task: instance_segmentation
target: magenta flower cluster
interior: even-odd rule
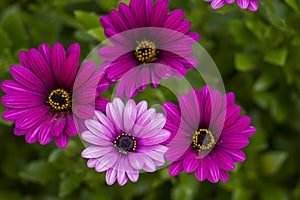
[[[234,170],[236,162],[242,162],[247,158],[241,149],[247,146],[249,142],[248,138],[255,133],[255,128],[250,125],[251,119],[247,116],[241,116],[241,108],[234,103],[234,93],[228,93],[224,96],[218,91],[206,86],[199,90],[194,88],[187,94],[181,94],[178,98],[178,105],[168,101],[162,105],[164,113],[157,112],[154,108],[149,108],[147,101],[136,102],[132,99],[139,93],[145,90],[148,84],[155,89],[160,83],[161,79],[185,77],[187,70],[194,68],[198,65],[197,59],[192,55],[193,46],[200,38],[199,34],[190,31],[191,22],[184,19],[184,11],[179,9],[169,13],[169,5],[167,0],[158,0],[154,3],[150,0],[131,0],[129,4],[120,3],[117,10],[112,10],[109,16],[101,16],[99,21],[110,44],[99,49],[99,57],[103,62],[98,66],[92,61],[83,62],[80,67],[80,46],[76,43],[71,45],[66,51],[60,42],[51,47],[43,43],[37,48],[19,53],[20,65],[11,65],[10,72],[14,80],[5,80],[0,86],[5,93],[0,102],[8,108],[2,114],[3,119],[14,123],[14,135],[24,136],[27,143],[38,143],[45,145],[54,140],[58,148],[65,148],[70,137],[78,134],[87,146],[82,152],[82,157],[88,159],[87,166],[99,172],[106,172],[106,181],[109,186],[117,182],[121,187],[129,181],[137,183],[140,171],[153,172],[169,163],[169,176],[176,176],[183,172],[194,173],[199,181],[207,180],[213,183],[220,181],[228,182],[228,171]],[[258,7],[258,0],[237,0],[236,2],[241,8],[256,11]],[[117,97],[110,101],[101,95],[114,83],[118,83],[116,93]],[[234,0],[203,0],[211,3],[212,8],[216,9],[228,4],[234,3]],[[126,102],[123,97],[130,98]]]

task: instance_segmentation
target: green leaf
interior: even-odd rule
[[[268,89],[274,85],[275,83],[275,78],[273,74],[268,72],[264,72],[266,73],[261,74],[255,82],[254,86],[253,87],[254,91],[259,92],[264,91]]]
[[[287,49],[278,49],[276,50],[271,50],[267,52],[264,58],[264,61],[269,62],[267,63],[273,64],[279,66],[283,66],[285,65],[288,53]]]
[[[297,12],[299,11],[298,4],[297,6],[297,1],[295,0],[285,0],[286,3],[293,9]]]
[[[106,39],[106,37],[105,37],[103,28],[100,26],[96,27],[98,28],[93,28],[88,30],[87,33],[94,38],[99,41],[105,41]]]
[[[267,175],[273,175],[278,172],[278,171],[281,167],[285,161],[287,159],[288,155],[286,152],[282,151],[272,151],[267,153],[266,153],[261,156],[261,160],[264,173]]]
[[[89,12],[77,10],[74,12],[76,18],[83,27],[88,30],[88,29],[92,29],[92,28],[100,26],[99,21],[99,16],[96,14],[92,12]]]
[[[19,175],[22,179],[36,183],[45,184],[57,178],[57,173],[55,169],[51,167],[51,165],[47,162],[44,160],[37,160],[39,161],[34,161],[27,165],[19,174]]]
[[[253,56],[254,55],[243,53],[237,53],[235,56],[235,66],[238,71],[244,72],[251,71],[256,68],[256,61]]]
[[[59,188],[59,197],[64,197],[71,193],[77,188],[79,187],[81,182],[83,178],[84,177],[82,173],[74,173],[67,177],[63,177],[60,183]]]
[[[2,30],[4,29],[0,27],[0,41],[1,47],[0,51],[1,51],[5,48],[7,48],[11,46],[12,45],[12,41],[10,40],[9,35],[4,31],[6,30]]]
[[[12,37],[14,41],[12,45],[13,48],[16,49],[23,48],[21,47],[27,46],[27,35],[25,29],[25,27],[19,16],[20,12],[18,8],[14,7],[9,8],[11,9],[6,10],[2,19],[1,24],[2,27],[10,37],[11,39]]]
[[[232,200],[251,200],[253,196],[253,191],[252,191],[248,189],[242,188],[239,188],[235,189],[233,193]]]

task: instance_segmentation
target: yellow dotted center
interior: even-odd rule
[[[155,44],[153,42],[146,40],[142,40],[144,41],[139,42],[137,46],[136,45],[135,53],[134,53],[137,60],[141,63],[150,63],[156,60],[157,59],[158,51],[156,48]]]
[[[137,146],[137,142],[135,138],[135,137],[130,134],[126,133],[122,133],[122,134],[117,136],[113,142],[114,146],[119,153],[126,155],[129,153],[127,152],[134,152],[136,150]]]
[[[65,90],[63,89],[54,89],[56,90],[52,90],[48,96],[48,98],[47,102],[49,105],[52,111],[57,112],[64,112],[68,111],[71,107],[71,94]]]
[[[200,129],[197,131],[195,131],[194,135],[192,139],[193,139],[192,144],[193,147],[199,151],[204,150],[208,150],[212,148],[215,143],[215,138],[212,132],[207,129]],[[210,138],[207,138],[208,137]]]

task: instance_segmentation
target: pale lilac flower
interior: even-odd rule
[[[117,180],[118,184],[122,186],[127,183],[128,179],[134,182],[138,181],[140,169],[148,172],[152,172],[156,171],[157,167],[165,164],[164,154],[168,148],[160,144],[170,137],[170,132],[164,129],[165,121],[165,116],[161,113],[156,113],[155,109],[151,108],[149,110],[146,100],[136,104],[133,100],[129,100],[125,106],[121,99],[115,98],[112,103],[108,103],[106,109],[106,115],[96,110],[94,119],[85,120],[87,130],[81,134],[83,140],[92,144],[82,152],[82,156],[89,159],[87,163],[88,167],[93,168],[98,172],[102,172],[106,171],[106,180],[107,184],[111,185]]]

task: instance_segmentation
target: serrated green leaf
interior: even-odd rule
[[[27,165],[19,174],[20,177],[25,180],[28,181],[35,182],[33,183],[45,184],[57,178],[57,172],[49,163],[44,160],[37,160],[39,161],[34,161]]]
[[[83,27],[87,30],[100,26],[99,21],[99,16],[96,14],[92,12],[88,12],[79,10],[75,10],[74,13],[76,18]]]
[[[255,59],[254,60],[253,55],[244,53],[237,53],[235,56],[235,66],[238,71],[244,72],[251,71],[256,68],[256,64],[257,66]]]
[[[266,153],[261,156],[261,160],[264,173],[267,175],[273,175],[278,172],[278,171],[281,167],[285,161],[287,159],[288,155],[286,152],[282,151],[271,151]]]
[[[287,49],[278,49],[276,50],[271,50],[267,52],[264,58],[264,61],[269,62],[267,63],[273,64],[279,66],[283,66],[285,65],[288,53]]]

